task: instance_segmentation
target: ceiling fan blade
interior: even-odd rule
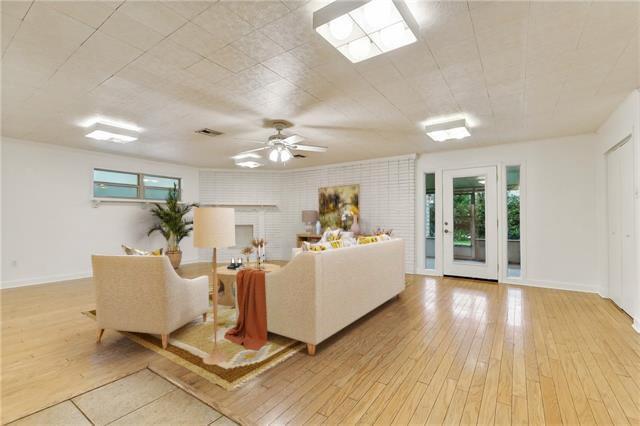
[[[303,137],[295,134],[290,136],[289,136],[282,140],[283,143],[287,144],[292,145],[296,144],[305,140]]]
[[[289,147],[290,149],[302,151],[317,152],[326,152],[328,148],[327,147],[317,146],[306,145],[296,144],[298,145],[293,145]]]
[[[248,154],[261,151],[270,148],[269,146],[265,146],[260,148],[244,151],[239,153],[233,156],[232,158],[236,158]]]

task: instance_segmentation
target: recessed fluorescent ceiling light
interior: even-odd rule
[[[244,161],[240,162],[236,162],[235,164],[240,167],[251,168],[256,168],[262,166],[262,164],[258,162],[254,161]]]
[[[129,123],[116,120],[114,120],[99,116],[97,116],[89,119],[80,124],[81,127],[91,127],[97,124],[100,124],[121,129],[128,130],[136,132],[142,132],[143,129],[134,124]]]
[[[462,119],[458,120],[429,125],[428,124],[425,128],[427,135],[435,141],[440,142],[453,139],[462,139],[471,135],[466,125],[466,120]]]
[[[239,154],[231,157],[232,159],[236,160],[247,159],[249,158],[258,159],[262,157],[259,154],[255,153],[242,153],[244,154]]]
[[[97,140],[113,142],[123,144],[135,141],[137,138],[131,136],[113,133],[108,131],[100,130],[95,130],[85,135],[88,139],[89,138]]]
[[[336,1],[313,13],[313,25],[315,30],[352,62],[356,63],[415,42],[418,26],[406,5],[402,0],[372,0],[368,1]]]

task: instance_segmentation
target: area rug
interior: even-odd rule
[[[241,346],[224,339],[224,335],[227,330],[235,326],[237,313],[233,307],[220,306],[218,313],[218,349],[224,353],[226,361],[217,365],[207,365],[203,363],[201,358],[210,352],[213,347],[213,322],[210,314],[205,324],[202,320],[195,320],[170,334],[168,348],[163,350],[159,335],[129,332],[120,332],[137,343],[188,369],[198,375],[228,390],[233,389],[289,358],[304,348],[304,344],[287,338],[269,333],[269,342],[259,350],[248,350]],[[82,313],[91,318],[96,319],[96,310]]]

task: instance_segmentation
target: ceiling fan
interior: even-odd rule
[[[268,150],[269,152],[268,157],[270,161],[285,163],[298,155],[294,155],[293,151],[324,152],[328,151],[326,147],[300,144],[305,139],[297,134],[289,135],[282,134],[283,130],[294,125],[286,120],[265,120],[265,127],[274,128],[277,132],[270,136],[263,147],[241,152],[232,157],[236,162],[237,165],[245,167],[259,167],[261,164],[254,160],[262,157],[257,152]]]

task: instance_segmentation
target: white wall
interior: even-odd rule
[[[582,135],[573,137],[562,138],[420,155],[416,167],[418,181],[422,180],[423,173],[468,167],[495,165],[500,166],[520,164],[523,171],[523,191],[526,197],[523,203],[522,244],[525,254],[522,284],[598,292],[601,286],[597,264],[596,237],[597,210],[595,189],[596,185],[594,149],[597,142],[595,135]],[[416,213],[416,238],[421,240],[423,231],[424,199],[418,195]]]
[[[318,189],[325,186],[360,184],[361,229],[371,231],[379,227],[394,229],[394,235],[405,240],[406,272],[413,272],[415,255],[414,247],[415,161],[414,156],[402,156],[321,167],[283,171],[255,171],[202,170],[200,174],[200,199],[201,203],[224,204],[238,203],[275,204],[278,208],[236,208],[236,223],[253,224],[256,235],[267,238],[267,256],[272,259],[288,259],[296,242],[296,233],[305,231],[301,220],[301,211],[308,209],[318,210]],[[220,251],[223,259],[238,255],[238,249]],[[202,259],[209,259],[209,250],[202,253]]]
[[[640,90],[636,88],[618,107],[596,133],[598,139],[595,152],[597,165],[599,211],[598,246],[598,258],[600,262],[601,280],[607,284],[607,260],[608,252],[606,195],[606,152],[629,135],[632,135],[632,141],[634,145],[635,159],[634,163],[635,179],[635,204],[636,254],[637,258],[636,265],[640,265],[640,198],[639,194],[640,182]],[[630,313],[634,319],[634,327],[640,333],[640,275],[636,269],[636,284],[638,289],[635,304],[635,311]]]
[[[148,161],[7,138],[2,138],[2,288],[90,276],[90,254],[120,254],[122,243],[141,248],[156,248],[166,246],[160,234],[150,238],[145,234],[152,221],[149,211],[139,205],[105,204],[97,208],[92,207],[92,168],[102,168],[183,177],[184,201],[196,201],[199,195],[198,169],[190,167]],[[191,239],[184,239],[181,245],[185,262],[197,260],[198,252],[192,246]]]

